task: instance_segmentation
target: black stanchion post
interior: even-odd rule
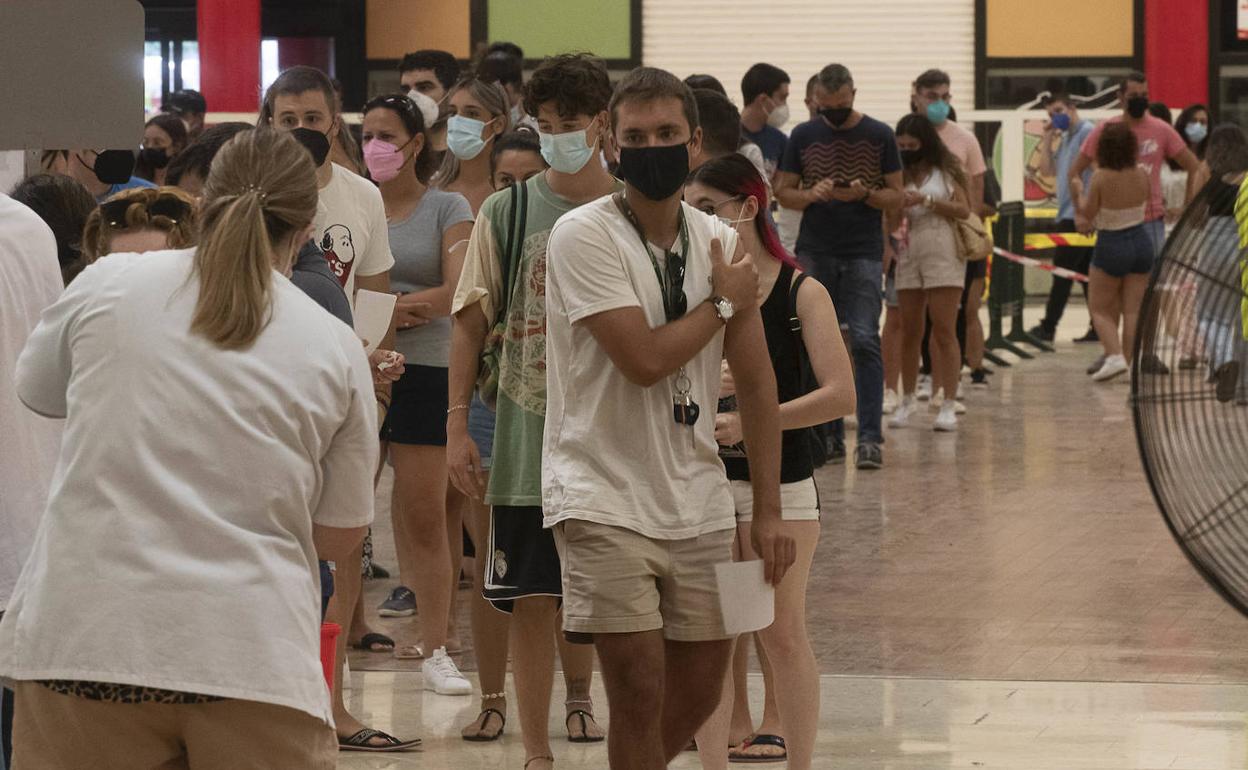
[[[990,332],[985,344],[988,350],[1006,350],[1021,358],[1030,359],[1033,355],[1014,344],[1013,331],[1009,337],[1003,333],[1004,318],[1008,316],[1012,318],[1021,314],[1023,300],[1021,266],[1002,258],[993,258],[989,298]],[[994,243],[1008,251],[1022,250],[1025,223],[1023,203],[1019,202],[1007,202],[998,207],[998,218],[994,226]],[[1013,329],[1019,328],[1016,320]]]

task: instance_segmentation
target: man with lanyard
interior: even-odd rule
[[[574,641],[594,641],[599,656],[611,713],[609,755],[612,768],[665,768],[716,707],[731,648],[721,612],[714,565],[730,561],[734,527],[733,503],[714,440],[713,408],[718,396],[721,360],[726,356],[734,372],[755,495],[754,536],[768,582],[778,583],[795,558],[795,543],[780,520],[778,405],[757,301],[757,273],[749,257],[739,254],[734,230],[681,202],[681,187],[701,141],[695,102],[688,88],[670,72],[640,67],[625,77],[612,97],[609,109],[625,192],[598,199],[563,216],[552,229],[547,251],[547,396],[543,493],[546,526],[553,528],[562,563],[565,633]]]
[[[1054,176],[1058,209],[1055,233],[1075,233],[1075,207],[1069,185],[1069,172],[1084,142],[1093,130],[1093,124],[1080,118],[1077,107],[1068,95],[1059,93],[1052,96],[1045,106],[1051,118],[1041,139],[1039,169],[1041,174]],[[1074,283],[1069,279],[1054,276],[1044,316],[1040,324],[1030,330],[1030,334],[1046,342],[1053,342],[1057,326],[1062,316]],[[1055,249],[1054,264],[1087,275],[1092,259],[1093,247],[1061,245]],[[1087,333],[1075,342],[1096,342],[1098,338],[1094,329],[1090,325]],[[1090,181],[1091,168],[1084,171],[1082,178],[1085,190]],[[1086,300],[1088,286],[1085,281],[1083,291]],[[1055,136],[1058,140],[1056,150],[1053,145]]]

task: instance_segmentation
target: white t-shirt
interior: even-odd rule
[[[0,625],[0,675],[19,680],[60,679],[124,683],[270,703],[298,709],[332,724],[330,701],[319,661],[320,589],[312,523],[341,528],[364,526],[373,520],[373,475],[378,459],[375,399],[366,355],[354,332],[274,271],[272,320],[246,350],[222,350],[189,329],[199,284],[190,274],[193,250],[109,255],[80,274],[42,318],[17,363],[17,393],[30,408],[43,414],[68,416],[48,506],[8,611]]]
[[[641,307],[652,329],[667,323],[659,283],[636,231],[609,195],[560,217],[549,236],[546,284],[547,336],[547,406],[544,436],[543,492],[546,527],[566,519],[581,519],[630,529],[654,539],[682,539],[735,526],[732,497],[714,437],[714,415],[718,397],[724,336],[722,330],[685,366],[701,416],[693,428],[676,424],[673,418],[674,375],[646,389],[627,380],[580,320],[606,311],[627,307]],[[711,296],[709,242],[718,236],[727,256],[735,253],[737,233],[718,220],[682,203],[690,239],[684,285],[690,311]]]
[[[18,398],[13,381],[19,355],[41,312],[61,294],[63,287],[54,236],[46,224],[30,209],[0,192],[0,436],[4,446],[0,461],[0,612],[4,611],[30,549],[46,500],[61,438],[61,421],[38,416],[25,407]]]
[[[390,247],[384,204],[379,190],[372,182],[332,162],[332,176],[329,184],[319,190],[317,213],[314,222],[316,238],[332,271],[341,283],[349,300],[354,304],[355,276],[373,276],[387,271],[395,264]]]

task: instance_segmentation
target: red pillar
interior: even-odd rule
[[[1161,101],[1174,108],[1181,108],[1194,103],[1208,104],[1209,20],[1208,0],[1145,0],[1145,73],[1149,82],[1150,97],[1155,101]]]
[[[261,0],[197,0],[197,15],[201,89],[210,112],[253,112],[259,110],[260,92]]]

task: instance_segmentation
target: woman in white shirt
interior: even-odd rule
[[[65,437],[41,527],[0,629],[0,675],[16,680],[15,762],[38,761],[40,767],[242,767],[263,756],[271,766],[333,769],[336,749],[328,692],[319,661],[320,590],[317,556],[350,552],[372,519],[372,476],[378,460],[372,382],[363,348],[351,329],[326,313],[287,279],[296,253],[309,237],[318,199],[314,169],[306,151],[288,135],[260,129],[234,137],[215,159],[205,190],[201,244],[195,249],[112,255],[87,268],[44,315],[17,363],[17,394],[35,413],[66,418]]]
[[[902,355],[903,397],[889,421],[891,427],[905,427],[915,409],[915,392],[925,319],[930,316],[932,327],[930,344],[934,393],[943,389],[946,397],[933,426],[936,431],[956,431],[956,395],[963,356],[955,331],[967,266],[960,256],[955,222],[970,215],[966,175],[956,157],[948,150],[930,121],[921,114],[903,116],[896,129],[897,143],[904,166],[905,193],[903,214],[907,225],[907,237],[896,267],[896,287],[900,302],[903,332]]]

